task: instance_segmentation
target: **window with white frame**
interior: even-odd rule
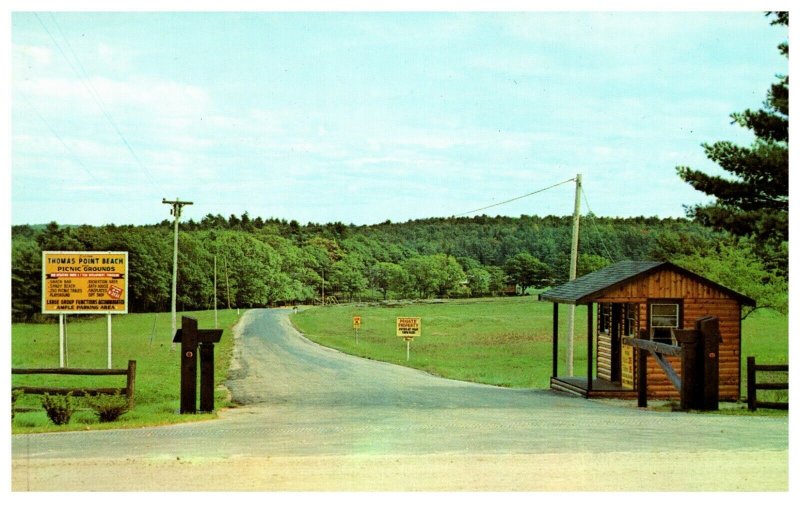
[[[680,307],[678,303],[652,303],[650,306],[650,338],[656,341],[669,343],[672,339],[672,335],[671,330],[679,327]]]

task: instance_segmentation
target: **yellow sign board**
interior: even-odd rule
[[[353,328],[356,329],[360,329],[361,327],[361,317],[359,316],[353,316]]]
[[[42,255],[42,313],[85,314],[127,314],[128,302],[128,252],[66,252],[44,251]]]
[[[397,337],[419,337],[421,334],[421,318],[417,317],[397,317],[396,322]]]
[[[625,388],[633,389],[634,385],[634,349],[631,345],[623,344],[621,350],[621,385]]]

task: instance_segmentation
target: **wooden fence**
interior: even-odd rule
[[[756,364],[755,357],[747,357],[747,401],[749,410],[754,411],[758,408],[788,409],[789,403],[787,402],[758,401],[757,396],[757,390],[788,390],[789,386],[788,382],[769,382],[759,383],[757,380],[757,372],[786,372],[788,376],[788,364],[780,365],[760,365]]]
[[[71,393],[75,396],[81,396],[103,394],[114,394],[118,392],[127,398],[129,408],[133,408],[134,403],[136,360],[129,360],[127,369],[99,369],[77,368],[12,368],[12,375],[27,375],[40,374],[63,375],[115,376],[126,375],[126,387],[82,388],[17,386],[12,387],[12,391],[22,391],[27,394],[64,394]]]

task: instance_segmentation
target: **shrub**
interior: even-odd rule
[[[59,425],[67,424],[70,420],[74,409],[72,393],[68,393],[65,395],[52,395],[45,393],[41,398],[43,406],[49,418],[54,424]]]
[[[128,411],[128,401],[126,397],[120,395],[120,391],[116,391],[114,395],[103,394],[99,394],[95,396],[88,396],[85,398],[88,406],[95,412],[98,417],[100,422],[112,422]]]

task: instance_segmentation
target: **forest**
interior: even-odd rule
[[[214,265],[217,274],[216,297],[219,308],[246,308],[307,303],[517,295],[567,281],[573,217],[551,216],[436,218],[363,226],[336,223],[299,225],[295,220],[251,218],[246,212],[239,216],[206,215],[201,221],[191,220],[180,222],[177,306],[179,310],[211,309],[214,304]],[[786,312],[788,287],[785,272],[758,254],[758,245],[685,219],[633,218],[603,218],[590,215],[581,218],[578,269],[579,275],[625,259],[671,261],[758,300],[758,306]],[[127,251],[129,255],[129,312],[168,311],[170,306],[173,250],[173,223],[167,220],[155,225],[66,226],[57,224],[12,226],[12,320],[17,321],[44,321],[41,311],[42,251]]]

